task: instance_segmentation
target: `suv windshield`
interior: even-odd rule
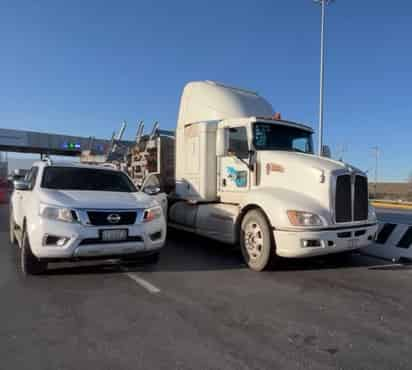
[[[41,187],[49,189],[64,190],[104,191],[111,192],[136,192],[137,190],[133,184],[124,173],[110,170],[70,167],[46,167],[44,170]]]
[[[271,150],[294,151],[313,154],[313,150],[312,133],[302,129],[285,125],[272,123],[255,123],[253,126],[253,139],[255,150]]]

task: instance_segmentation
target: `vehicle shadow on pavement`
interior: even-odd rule
[[[49,266],[47,272],[43,275],[75,275],[110,274],[118,274],[124,272],[122,265],[118,262],[102,260],[100,261],[96,261],[80,262],[79,266],[79,262],[58,264],[52,264]]]
[[[190,233],[173,231],[169,232],[167,244],[161,252],[159,264],[146,264],[142,261],[125,264],[118,260],[81,262],[68,265],[56,264],[52,265],[47,274],[52,275],[77,274],[103,274],[133,272],[163,272],[206,271],[233,270],[241,270],[248,269],[243,259],[239,246],[231,246]],[[392,262],[386,261],[357,253],[351,254],[340,254],[302,259],[292,259],[280,258],[276,260],[276,264],[268,270],[280,272],[360,268],[367,268],[373,270],[395,268]]]
[[[308,259],[291,259],[281,258],[277,260],[276,265],[273,269],[280,271],[292,271],[325,270],[357,268],[363,268],[374,269],[381,268],[387,265],[391,264],[391,262],[378,259],[363,255],[357,252],[352,253],[342,254],[334,254],[323,256],[307,258]]]
[[[168,240],[165,246],[161,251],[159,263],[155,264],[148,264],[138,260],[132,263],[123,263],[119,260],[113,260],[89,261],[59,264],[51,264],[46,275],[85,274],[103,274],[133,272],[157,272],[167,271],[172,272],[234,270],[247,269],[238,246],[231,246],[192,234],[183,232],[175,233],[173,232],[168,234]]]

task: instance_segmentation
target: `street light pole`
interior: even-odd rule
[[[320,49],[321,47],[320,56],[320,86],[319,109],[319,143],[318,152],[319,156],[322,156],[323,140],[323,130],[324,108],[324,73],[325,51],[325,21],[326,17],[325,10],[326,6],[333,0],[315,0],[315,2],[320,3],[321,7],[321,44]]]
[[[380,148],[377,146],[376,146],[371,149],[374,151],[375,155],[375,176],[374,193],[376,199],[377,197],[377,192],[378,174],[378,161],[380,152]]]

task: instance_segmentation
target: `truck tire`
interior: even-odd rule
[[[47,268],[47,263],[38,260],[36,256],[32,253],[27,233],[24,229],[22,237],[21,258],[20,258],[22,274],[27,275],[36,275],[41,274],[45,272]]]
[[[10,244],[13,246],[17,244],[17,239],[15,233],[15,228],[16,230],[13,213],[12,209],[10,209],[9,216],[9,232]]]
[[[245,261],[251,270],[260,272],[268,268],[275,258],[276,257],[274,249],[274,245],[273,238],[269,224],[264,214],[259,210],[255,209],[248,212],[244,217],[241,224],[240,237],[240,243],[243,256]]]

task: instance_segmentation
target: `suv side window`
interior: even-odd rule
[[[32,167],[30,171],[27,174],[25,178],[26,181],[30,183],[30,189],[33,189],[35,185],[37,177],[38,171],[38,167],[36,166],[34,167]]]
[[[229,129],[229,144],[228,151],[232,153],[241,158],[248,158],[248,152],[249,148],[248,147],[247,132],[245,127],[234,127]]]

